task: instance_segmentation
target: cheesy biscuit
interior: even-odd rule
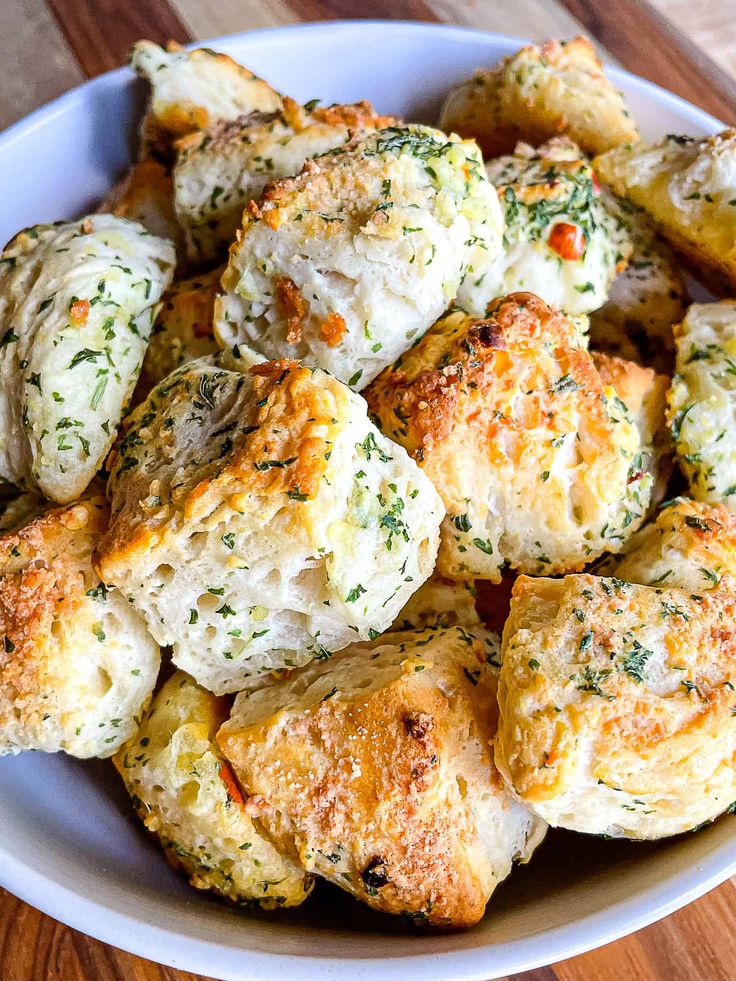
[[[451,302],[470,267],[479,276],[500,251],[503,220],[496,193],[487,180],[477,147],[424,126],[379,128],[306,163],[299,175],[268,186],[259,205],[247,210],[223,280],[224,294],[216,303],[214,331],[223,349],[244,341],[267,358],[294,357],[319,366],[359,391],[424,333]]]
[[[230,720],[219,731],[218,742],[245,790],[257,803],[254,812],[278,847],[296,853],[304,867],[343,888],[376,909],[444,927],[470,926],[479,920],[496,885],[510,873],[514,861],[528,861],[546,828],[509,794],[496,772],[490,744],[496,729],[497,638],[480,627],[457,626],[387,634],[375,644],[350,647],[323,665],[311,665],[283,680],[237,696]]]
[[[492,68],[477,71],[474,76],[451,89],[442,108],[438,125],[449,132],[455,131],[464,137],[477,139],[487,158],[510,152],[519,140],[538,145],[557,135],[568,135],[587,153],[599,153],[624,143],[631,143],[638,138],[637,130],[621,94],[606,76],[593,47],[587,39],[579,36],[568,42],[548,41],[541,45],[527,45]]]
[[[248,804],[215,742],[216,732],[229,713],[226,701],[198,686],[185,672],[177,671],[157,693],[136,734],[117,753],[114,762],[145,826],[159,837],[172,866],[183,869],[196,888],[209,889],[237,903],[253,903],[267,909],[298,905],[307,897],[313,881],[288,856],[281,854],[259,829],[248,813]]]
[[[557,580],[520,577],[514,587],[510,616],[503,634],[503,658],[498,693],[501,719],[495,745],[496,764],[519,798],[551,825],[594,834],[641,839],[659,838],[691,830],[725,812],[736,798],[736,777],[733,766],[736,738],[736,580],[724,575],[717,586],[693,594],[689,588],[632,584],[619,579],[574,574]]]
[[[404,450],[383,437],[368,419],[364,400],[326,373],[288,361],[264,363],[243,372],[226,367],[218,359],[204,358],[182,366],[166,378],[133,413],[110,461],[111,528],[98,547],[99,567],[105,581],[116,584],[142,614],[159,643],[172,645],[175,663],[217,694],[242,689],[252,677],[326,657],[358,638],[371,639],[387,628],[410,596],[433,571],[444,508],[433,486]]]
[[[405,446],[437,487],[447,507],[437,572],[452,579],[491,579],[498,583],[504,565],[535,575],[578,569],[604,551],[617,551],[644,518],[649,505],[655,468],[649,421],[638,422],[613,385],[605,383],[583,343],[575,324],[530,293],[516,293],[490,304],[486,319],[475,319],[461,312],[451,313],[436,324],[415,347],[379,376],[367,392],[370,409],[385,434]],[[638,380],[639,401],[654,375]]]
[[[135,732],[157,678],[160,651],[138,615],[119,592],[100,580],[92,565],[93,548],[108,526],[109,510],[103,495],[96,492],[87,499],[55,509],[26,494],[5,511],[0,538],[0,755],[34,749],[49,752],[64,751],[77,757],[110,756]]]
[[[171,280],[176,255],[170,242],[152,235],[138,223],[100,213],[76,222],[34,226],[19,233],[3,251],[0,263],[0,477],[26,489],[37,488],[56,503],[68,503],[82,494],[104,461],[138,377],[159,298]]]

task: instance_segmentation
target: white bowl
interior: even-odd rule
[[[157,848],[132,819],[129,805],[109,762],[81,763],[59,755],[28,754],[0,760],[0,884],[50,915],[97,938],[156,961],[229,981],[281,981],[292,970],[304,981],[394,979],[405,981],[483,981],[556,961],[609,942],[683,906],[736,872],[733,817],[726,817],[700,832],[655,845],[605,841],[561,833],[552,834],[529,866],[518,870],[497,892],[482,923],[468,932],[440,936],[409,934],[327,888],[301,910],[268,915],[240,912],[193,890],[167,868]],[[327,102],[370,98],[380,111],[432,121],[447,86],[519,47],[519,40],[451,27],[365,21],[308,25],[232,36],[210,41],[303,102],[316,96]],[[143,92],[124,68],[87,83],[16,124],[0,136],[0,186],[5,189],[0,237],[4,242],[22,226],[72,216],[94,205],[128,163]],[[700,134],[720,128],[718,121],[671,94],[617,69],[610,72],[624,92],[645,136],[676,132]]]

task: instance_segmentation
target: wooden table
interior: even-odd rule
[[[736,21],[731,0],[656,0],[656,5],[629,0],[327,0],[0,0],[0,127],[6,125],[79,82],[122,63],[133,41],[142,36],[161,42],[173,38],[182,42],[232,32],[293,22],[364,16],[454,23],[536,38],[571,36],[581,29],[598,42],[602,52],[631,70],[661,84],[717,115],[725,122],[736,125]],[[559,964],[516,977],[521,981],[619,981],[622,977],[644,981],[732,981],[736,976],[736,891],[732,880],[664,921],[609,946]],[[0,981],[195,981],[193,975],[165,968],[97,942],[54,921],[0,890]]]

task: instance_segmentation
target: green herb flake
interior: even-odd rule
[[[359,597],[367,592],[367,591],[363,585],[359,583],[349,591],[344,602],[348,603],[352,603],[356,602]]]

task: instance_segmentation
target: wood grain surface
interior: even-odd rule
[[[579,30],[586,32],[611,59],[691,100],[731,124],[736,124],[736,23],[733,0],[652,0],[503,0],[0,0],[0,126],[5,126],[82,80],[123,63],[132,42],[141,35],[162,42],[170,38],[182,41],[249,29],[309,20],[380,17],[454,23],[540,39],[551,36],[566,37]],[[516,976],[517,981],[728,981],[736,980],[736,888],[731,881],[663,921],[604,948],[552,966]],[[0,890],[0,981],[196,981],[196,976],[161,966],[107,946],[66,927]]]

